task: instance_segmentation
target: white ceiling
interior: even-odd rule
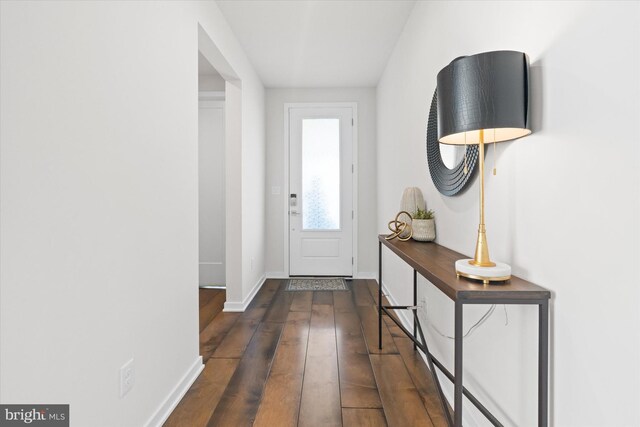
[[[269,0],[217,0],[218,4],[266,87],[367,87],[376,86],[415,1],[395,0],[346,1],[340,0],[309,1],[303,0],[273,1]]]

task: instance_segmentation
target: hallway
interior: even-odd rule
[[[315,292],[288,292],[284,290],[286,280],[267,280],[245,313],[221,312],[217,301],[225,297],[222,291],[200,290],[200,350],[205,363],[205,369],[166,422],[165,426],[392,426],[444,426],[446,422],[441,411],[434,385],[423,361],[413,350],[411,341],[387,317],[383,331],[383,351],[377,349],[376,281],[370,280],[355,280],[350,282],[351,291]]]

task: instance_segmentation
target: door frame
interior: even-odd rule
[[[242,126],[243,112],[242,107],[243,81],[202,25],[197,23],[197,47],[194,51],[193,63],[194,71],[197,76],[197,52],[199,51],[204,57],[225,80],[225,122],[225,220],[228,225],[231,219],[242,218],[242,147],[243,143],[242,132]],[[242,251],[243,247],[242,240],[236,236],[242,234],[242,221],[235,225],[240,231],[234,234],[227,232],[225,238],[225,272],[226,300],[224,306],[224,311],[244,311],[244,306]],[[198,280],[194,284],[194,289],[197,293]],[[193,269],[198,265],[197,257]],[[197,245],[194,252],[198,253]],[[196,103],[194,112],[198,108]]]
[[[283,140],[284,152],[283,214],[284,219],[283,222],[284,227],[283,231],[284,253],[284,274],[290,278],[290,238],[289,234],[290,230],[289,222],[290,168],[289,162],[290,156],[290,110],[297,108],[351,108],[353,121],[352,130],[352,162],[353,166],[352,179],[352,208],[353,212],[352,235],[352,255],[353,259],[352,270],[352,278],[356,278],[358,270],[358,205],[358,123],[357,102],[315,102],[311,103],[284,103],[284,136]]]

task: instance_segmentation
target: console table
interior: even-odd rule
[[[428,366],[432,374],[449,426],[462,427],[462,410],[463,394],[494,426],[503,426],[463,385],[463,309],[465,304],[533,304],[539,306],[538,357],[538,425],[546,427],[548,423],[548,332],[549,316],[548,305],[551,292],[539,286],[514,276],[504,284],[483,285],[482,282],[457,277],[454,267],[455,260],[468,257],[435,243],[423,243],[414,241],[386,240],[384,235],[379,235],[379,291],[378,295],[379,333],[379,348],[382,349],[382,315],[387,314],[414,343],[414,348],[419,348],[426,356]],[[417,274],[421,275],[455,302],[454,373],[450,373],[429,351],[417,314]],[[388,306],[382,304],[382,251],[383,245],[397,255],[413,269],[413,306]],[[454,385],[454,404],[452,417],[433,366],[438,368]],[[409,331],[389,310],[412,310],[414,322],[413,332]]]

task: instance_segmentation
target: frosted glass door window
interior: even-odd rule
[[[303,229],[308,230],[340,230],[340,120],[336,118],[324,118],[320,119],[302,119],[302,197]]]

